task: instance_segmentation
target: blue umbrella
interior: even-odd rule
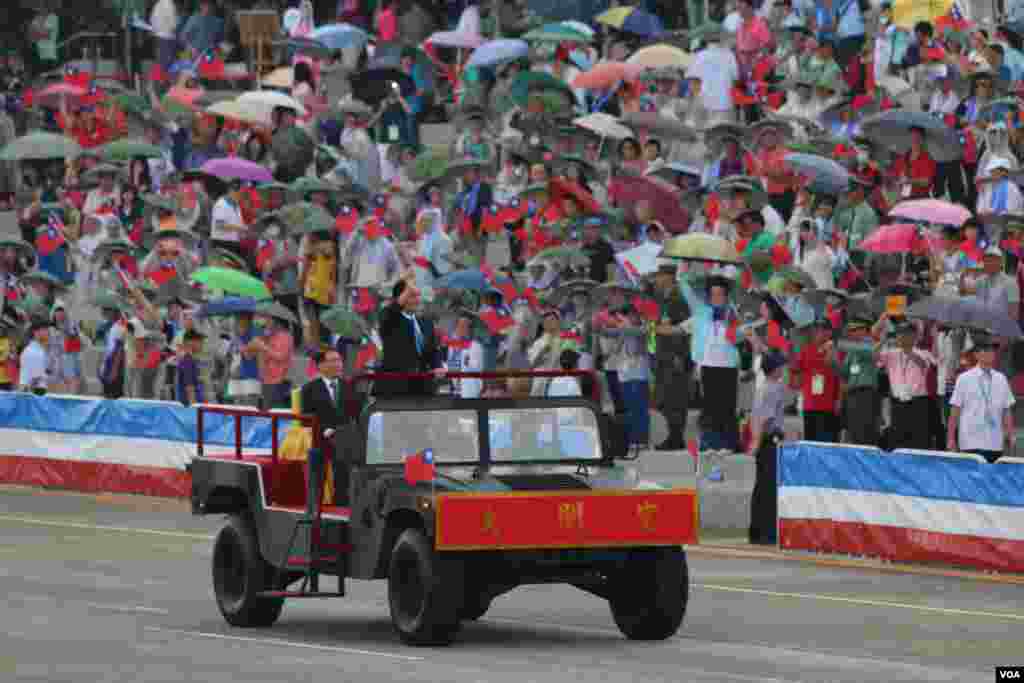
[[[318,28],[313,31],[310,37],[332,49],[343,49],[353,47],[361,47],[366,44],[369,38],[368,34],[360,28],[349,24],[329,24]]]
[[[488,289],[490,285],[484,273],[478,269],[469,269],[454,272],[440,279],[435,285],[435,289],[466,290],[483,292]]]
[[[482,67],[489,66],[526,57],[529,53],[529,46],[525,41],[516,39],[500,39],[487,42],[474,50],[467,64],[471,67]]]
[[[837,162],[832,159],[817,155],[798,153],[792,153],[785,156],[786,163],[796,172],[810,177],[811,183],[809,188],[812,192],[830,195],[837,195],[844,192],[848,189],[851,177],[848,171]]]
[[[198,313],[199,317],[209,317],[228,316],[254,312],[257,302],[255,299],[244,297],[225,297],[220,299],[209,302],[200,308]]]
[[[655,37],[659,36],[665,32],[664,26],[658,17],[642,10],[636,9],[630,15],[625,18],[621,27],[621,31],[644,37]]]

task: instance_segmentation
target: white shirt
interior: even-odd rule
[[[467,349],[450,349],[447,357],[446,370],[452,372],[483,372],[484,354],[482,345],[476,341],[472,341]],[[454,381],[457,392],[460,398],[467,399],[479,398],[482,394],[483,380],[478,378],[459,378]]]
[[[211,219],[212,223],[211,240],[240,242],[240,233],[223,229],[222,225],[244,225],[240,207],[225,196],[221,198],[213,205]]]
[[[1015,400],[1005,375],[996,370],[991,370],[988,375],[978,366],[960,375],[957,380],[950,404],[961,409],[958,427],[958,444],[961,451],[985,450],[990,451],[1002,451],[1004,442],[1003,427],[1003,416],[1006,410],[1014,406]]]
[[[20,365],[19,386],[33,388],[47,388],[47,351],[34,339],[22,352],[20,356]]]
[[[733,52],[718,45],[713,45],[697,53],[693,62],[687,71],[687,77],[700,78],[702,82],[700,96],[708,112],[726,112],[734,109],[731,91],[734,82],[739,80],[739,67]]]
[[[731,346],[726,337],[729,325],[726,321],[712,321],[709,326],[704,353],[701,362],[701,366],[726,368],[733,367],[729,350]]]
[[[175,39],[178,21],[177,14],[173,0],[158,0],[152,11],[150,18],[150,24],[153,29],[156,37],[163,39]]]
[[[550,380],[546,394],[547,397],[578,397],[582,396],[580,385],[577,377],[557,377]]]

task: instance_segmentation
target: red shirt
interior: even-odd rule
[[[935,162],[926,152],[922,152],[916,159],[911,160],[909,152],[907,154],[899,157],[895,161],[893,167],[893,174],[900,176],[906,176],[915,181],[922,180],[928,180],[928,187],[914,186],[911,191],[911,198],[925,198],[929,196],[932,184],[937,172],[937,167]]]
[[[62,114],[58,113],[57,122],[60,128],[69,136],[73,138],[83,148],[88,149],[104,145],[113,139],[113,130],[100,118],[94,119],[94,125],[89,129],[74,120],[69,130],[68,122]]]
[[[797,357],[793,369],[800,373],[801,393],[803,397],[805,411],[835,413],[839,397],[840,381],[832,361],[826,361],[824,353],[818,348],[810,345],[804,347]]]

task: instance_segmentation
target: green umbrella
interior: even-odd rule
[[[289,190],[300,197],[304,197],[311,193],[320,192],[331,194],[339,193],[341,189],[339,186],[319,178],[303,177],[297,180],[290,186]]]
[[[149,158],[161,158],[163,154],[163,149],[144,140],[136,139],[119,139],[100,147],[99,152],[102,158],[109,161],[128,161],[138,157]]]
[[[293,233],[300,235],[311,234],[325,232],[333,232],[335,225],[335,221],[325,212],[320,213],[314,212],[307,216],[303,224]]]
[[[192,281],[201,283],[209,288],[240,296],[244,296],[262,300],[271,298],[271,294],[267,287],[261,280],[238,270],[216,267],[204,267],[196,271],[191,277]]]
[[[358,339],[368,334],[365,322],[358,313],[345,306],[336,305],[323,312],[320,317],[320,322],[330,331],[343,337],[351,339]]]
[[[527,41],[540,42],[576,42],[584,44],[588,44],[592,41],[587,35],[570,27],[560,23],[554,23],[545,25],[527,32],[522,38]]]
[[[119,93],[113,96],[112,99],[116,106],[127,113],[133,114],[137,116],[143,116],[148,114],[152,111],[152,107],[151,103],[147,97],[135,93],[127,92],[125,93]]]
[[[183,301],[195,303],[204,303],[205,299],[197,289],[189,285],[182,279],[177,277],[159,286],[154,293],[154,301],[159,305],[165,305],[177,301]]]
[[[67,285],[62,282],[47,272],[38,270],[35,270],[19,277],[20,282],[32,282],[30,281],[42,282],[58,289],[66,289]]]
[[[81,153],[81,147],[72,139],[68,137],[44,132],[35,132],[15,139],[0,150],[0,161],[47,160],[52,159],[75,158]]]
[[[299,321],[291,311],[276,301],[258,302],[253,308],[253,314],[279,319],[293,325],[298,325]]]
[[[426,183],[435,180],[444,174],[447,168],[449,161],[447,154],[440,154],[428,148],[429,149],[415,158],[412,163],[412,169],[410,173],[410,178],[413,182],[422,183]]]
[[[92,298],[92,304],[98,308],[103,309],[109,309],[126,313],[133,311],[131,307],[122,296],[108,290],[101,290]]]

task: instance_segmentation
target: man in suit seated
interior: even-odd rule
[[[420,292],[411,281],[401,280],[393,287],[392,302],[381,311],[378,328],[383,347],[380,371],[384,373],[443,373],[441,353],[436,339],[432,322],[416,315],[421,299]],[[386,380],[377,382],[375,393],[381,397],[428,396],[434,394],[434,382],[430,379],[411,379],[407,380]]]
[[[312,356],[318,368],[318,376],[304,385],[301,390],[301,409],[303,414],[316,416],[327,461],[332,463],[336,505],[347,505],[350,464],[344,456],[344,444],[341,438],[345,427],[356,422],[356,416],[350,414],[353,403],[349,398],[350,391],[346,382],[342,381],[343,361],[340,353],[332,348],[325,348]]]

